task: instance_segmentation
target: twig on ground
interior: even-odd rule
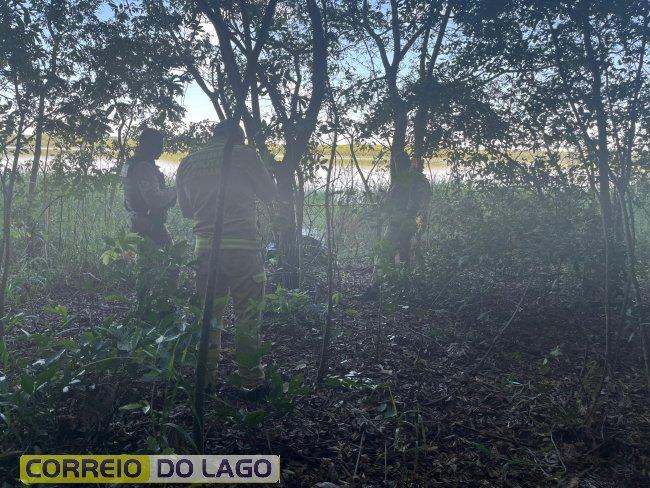
[[[482,365],[494,348],[497,342],[513,321],[518,312],[527,292],[529,284],[527,284],[522,295],[509,319],[504,326],[495,337],[491,345],[488,350],[480,361],[470,372],[472,374],[476,372]]]
[[[553,437],[553,431],[551,430],[550,434],[550,438],[557,454],[560,462],[564,470],[565,474],[568,472],[567,468],[565,464],[561,453]]]
[[[359,447],[358,453],[353,473],[353,480],[356,480],[358,476],[358,469],[363,448],[363,444],[365,439],[365,425],[362,429]]]

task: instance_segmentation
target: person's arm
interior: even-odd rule
[[[415,200],[415,219],[418,232],[422,232],[428,223],[429,211],[431,202],[432,194],[431,186],[427,178],[422,174],[419,176],[414,189],[416,199]]]
[[[246,170],[252,183],[255,194],[264,203],[268,204],[279,199],[278,190],[275,181],[264,164],[262,162],[254,149],[246,147],[240,149],[242,152],[242,160],[246,166]]]
[[[187,195],[183,187],[177,185],[177,191],[178,201],[182,216],[189,219],[194,217],[194,213]]]
[[[176,203],[176,188],[160,188],[158,177],[155,169],[151,165],[139,163],[135,169],[137,170],[137,182],[140,193],[147,207],[155,210],[171,208]]]
[[[184,159],[180,164],[177,170],[175,180],[176,181],[177,197],[182,216],[189,219],[194,217],[194,209],[192,208],[190,200],[187,193],[185,189],[184,178],[185,172]]]
[[[431,201],[433,194],[432,186],[426,176],[422,175],[420,182],[421,189],[420,192],[420,206],[422,209],[423,213],[427,213],[431,204]]]

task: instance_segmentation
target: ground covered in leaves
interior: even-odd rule
[[[314,322],[272,313],[265,321],[264,339],[272,344],[265,361],[286,394],[279,399],[254,401],[238,397],[226,378],[234,371],[233,331],[225,332],[221,387],[209,393],[207,409],[207,453],[271,453],[281,455],[283,486],[504,486],[565,486],[582,487],[647,486],[650,482],[650,410],[638,353],[622,354],[614,375],[603,372],[596,359],[601,347],[601,324],[572,319],[538,320],[524,306],[490,351],[492,343],[504,324],[478,325],[473,314],[450,314],[404,305],[386,313],[379,299],[362,298],[362,292],[369,279],[368,270],[349,269],[342,274],[346,287],[336,308],[329,377],[317,388],[313,384],[321,342],[321,331]],[[48,434],[57,439],[58,452],[156,452],[155,430],[164,428],[152,421],[147,412],[135,408],[128,416],[94,417],[93,411],[117,410],[127,401],[147,395],[154,410],[168,399],[135,377],[128,385],[102,385],[90,404],[73,403],[53,408],[56,429]],[[28,304],[25,329],[49,328],[51,334],[75,336],[110,314],[126,314],[129,304],[105,303],[102,293],[84,292],[69,286]],[[173,407],[164,420],[168,444],[178,446],[178,452],[191,452],[191,412],[189,404],[192,371],[188,368],[186,385],[179,386]],[[64,321],[51,309],[52,303],[66,306],[74,320]],[[513,296],[509,308],[514,312],[519,297]],[[29,354],[29,349],[13,353]]]

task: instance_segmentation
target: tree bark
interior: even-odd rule
[[[28,194],[32,196],[36,188],[42,150],[42,141],[45,122],[45,103],[48,90],[50,84],[50,80],[56,76],[58,60],[60,39],[55,37],[53,44],[48,73],[47,78],[41,87],[37,111],[36,125],[34,134],[35,140],[34,153],[30,175]],[[48,29],[52,38],[54,34],[50,26]]]
[[[19,159],[22,148],[23,136],[25,121],[25,112],[18,101],[20,114],[16,142],[8,184],[4,189],[3,228],[2,262],[2,274],[0,277],[0,339],[4,338],[5,326],[5,313],[6,289],[11,263],[11,232],[13,195],[14,187],[17,176]]]
[[[281,274],[281,281],[283,286],[288,289],[295,289],[299,287],[299,249],[297,235],[297,231],[294,170],[293,167],[286,164],[286,157],[284,162],[278,166],[278,170],[276,173],[276,178],[280,200],[278,210],[281,215],[279,233],[279,266]]]
[[[45,87],[42,87],[42,90],[39,99],[37,111],[36,124],[34,135],[34,152],[30,174],[28,193],[30,197],[35,193],[42,151],[42,143],[44,122],[45,102]]]
[[[333,232],[331,179],[333,167],[335,162],[338,138],[339,124],[338,112],[332,95],[332,108],[334,116],[334,133],[327,171],[325,194],[326,242],[327,240],[327,307],[325,325],[323,333],[319,366],[315,383],[318,385],[322,380],[327,372],[329,363],[330,351],[330,341],[332,324],[333,306],[334,280]]]
[[[602,73],[591,42],[591,29],[587,12],[582,16],[582,30],[587,62],[592,78],[592,101],[596,110],[597,137],[598,145],[596,154],[599,182],[599,199],[604,237],[605,270],[604,275],[604,302],[605,324],[605,356],[607,360],[611,361],[611,318],[612,282],[617,266],[616,261],[617,251],[613,211],[610,192],[610,179],[609,156],[607,137],[607,120],[602,97]]]
[[[398,154],[405,151],[406,147],[406,138],[408,126],[408,116],[406,104],[399,93],[397,82],[397,68],[393,67],[387,75],[388,81],[388,87],[391,106],[394,119],[393,124],[393,137],[391,145],[391,152],[390,167],[391,181],[409,169],[408,165],[405,165],[402,159],[397,158]]]
[[[281,200],[279,210],[282,214],[279,244],[280,262],[283,286],[290,289],[299,288],[300,266],[300,245],[302,229],[297,226],[296,205],[295,172],[307,150],[309,141],[315,129],[318,115],[327,91],[327,45],[321,13],[315,0],[307,0],[307,8],[312,28],[312,94],[303,118],[287,119],[284,127],[285,155],[276,172],[276,177]],[[276,96],[270,92],[270,96]]]

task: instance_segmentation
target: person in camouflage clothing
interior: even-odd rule
[[[163,153],[163,134],[155,129],[146,128],[141,133],[138,146],[133,156],[123,166],[121,175],[123,179],[125,206],[130,215],[131,221],[131,230],[154,243],[157,247],[162,248],[168,246],[172,243],[172,239],[165,225],[168,210],[176,204],[176,190],[166,186],[164,176],[155,163],[156,159]]]
[[[260,234],[257,223],[256,199],[268,204],[277,198],[277,189],[274,181],[253,148],[244,144],[244,138],[242,130],[223,121],[215,127],[212,139],[202,148],[186,157],[179,166],[176,177],[179,204],[183,217],[194,219],[197,294],[204,296],[208,277],[212,235],[217,204],[217,194],[225,144],[230,131],[235,131],[235,142],[226,196],[214,315],[210,339],[208,362],[210,383],[214,383],[218,365],[221,342],[221,318],[229,296],[233,299],[235,318],[235,346],[239,377],[243,387],[253,389],[264,381],[264,373],[260,364],[259,337],[265,278]]]
[[[423,173],[422,163],[411,159],[404,151],[395,155],[395,157],[407,160],[409,165],[409,170],[396,176],[392,182],[388,196],[386,208],[389,215],[389,224],[386,238],[393,251],[392,256],[396,262],[403,263],[410,270],[412,262],[412,244],[414,239],[419,240],[427,220],[427,213],[431,196],[431,187],[429,181]]]

